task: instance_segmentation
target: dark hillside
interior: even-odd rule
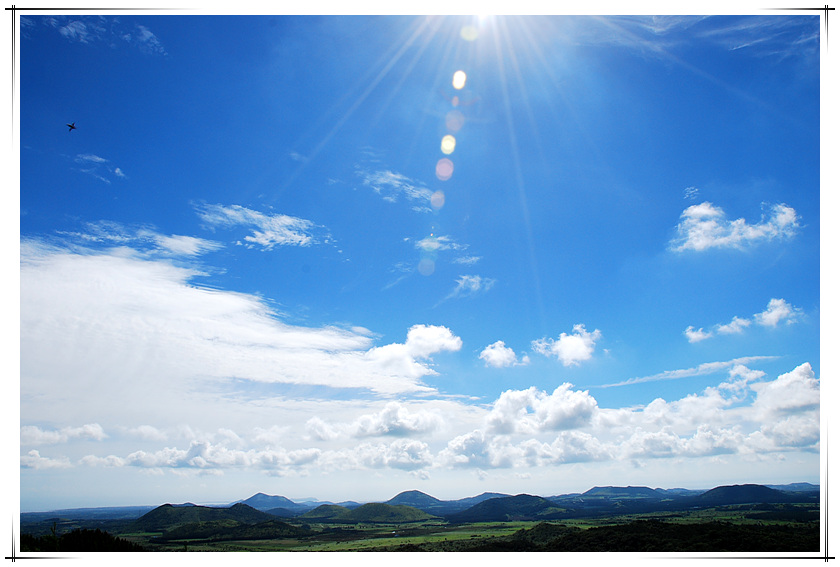
[[[393,505],[406,505],[421,509],[438,506],[442,504],[440,500],[422,492],[415,490],[402,492],[384,503],[386,504]]]
[[[461,512],[447,515],[446,517],[450,522],[457,523],[491,521],[501,521],[553,519],[561,516],[566,511],[549,500],[541,497],[524,494],[514,496],[488,499]]]
[[[321,521],[328,521],[340,519],[345,517],[349,514],[349,509],[337,505],[323,504],[297,517],[302,520]]]
[[[762,485],[748,484],[743,485],[720,486],[710,490],[698,496],[694,499],[696,503],[708,506],[756,503],[777,503],[790,502],[793,497],[778,490],[772,489]]]
[[[167,503],[149,512],[131,524],[132,529],[137,531],[154,532],[162,532],[184,524],[226,520],[232,520],[245,524],[253,524],[274,519],[271,515],[254,509],[247,505],[240,503],[227,508],[217,508],[201,506],[173,506]]]
[[[240,502],[260,511],[265,511],[276,508],[284,508],[289,510],[306,509],[310,508],[309,506],[301,505],[281,496],[267,495],[263,493],[257,493],[249,498]]]

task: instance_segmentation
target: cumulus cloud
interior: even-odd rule
[[[566,366],[576,365],[591,358],[594,351],[595,342],[601,338],[601,332],[597,329],[591,333],[586,330],[584,324],[576,324],[573,328],[574,334],[561,333],[558,339],[544,338],[532,342],[532,347],[535,352],[548,356],[554,356]]]
[[[443,418],[439,415],[428,411],[412,412],[400,402],[388,402],[381,411],[375,414],[362,416],[353,422],[349,427],[351,435],[360,437],[385,435],[406,436],[421,433],[427,433],[443,426]]]
[[[521,365],[526,365],[530,363],[529,357],[525,354],[519,361],[513,349],[506,347],[504,341],[499,340],[483,349],[479,356],[480,359],[484,360],[486,366],[491,366],[496,368],[500,368]]]
[[[67,457],[54,458],[44,457],[41,456],[38,450],[30,450],[27,454],[20,457],[20,466],[24,468],[33,469],[43,469],[66,468],[72,467],[72,465]]]
[[[740,334],[754,322],[765,327],[776,327],[779,323],[784,322],[789,325],[795,323],[801,315],[801,309],[791,305],[783,299],[775,298],[770,300],[765,310],[752,316],[752,319],[747,319],[736,316],[727,324],[719,324],[714,327],[714,331],[705,332],[702,328],[695,330],[693,326],[688,326],[684,333],[691,344],[713,337],[715,333],[727,335]]]
[[[21,445],[33,445],[65,443],[72,439],[90,439],[100,441],[107,437],[102,427],[97,423],[92,423],[77,427],[66,427],[59,429],[45,430],[35,426],[23,426],[20,430]]]
[[[550,395],[533,387],[526,390],[510,390],[503,392],[493,405],[492,409],[486,419],[488,430],[497,433],[527,433],[531,434],[544,431],[554,431],[577,428],[587,424],[597,407],[596,400],[585,391],[572,390],[571,384],[565,383],[554,390]]]
[[[750,244],[781,238],[788,238],[795,234],[799,226],[799,217],[794,209],[784,204],[777,204],[770,207],[769,219],[765,214],[759,223],[748,224],[744,218],[729,220],[722,209],[707,201],[703,203],[686,208],[681,215],[681,220],[677,227],[677,237],[670,242],[670,250],[677,252],[688,250],[701,251],[713,248],[732,248],[739,249]]]
[[[196,206],[197,213],[204,223],[211,229],[218,227],[231,228],[242,226],[251,229],[251,234],[244,237],[247,247],[259,247],[264,250],[271,250],[276,246],[300,246],[304,247],[328,241],[329,237],[322,229],[309,220],[281,214],[266,214],[237,205],[226,206],[219,204],[212,205],[201,204]],[[320,237],[315,233],[323,233]]]
[[[770,300],[765,311],[755,314],[754,317],[757,323],[763,326],[770,327],[774,327],[784,321],[787,325],[796,322],[801,310],[790,305],[783,299],[774,298]]]
[[[407,437],[430,433],[443,427],[444,421],[439,412],[426,410],[412,411],[405,403],[391,401],[386,403],[379,412],[364,414],[349,422],[327,422],[315,415],[306,422],[305,430],[310,439],[322,441],[327,441],[339,438],[386,436]]]
[[[525,470],[529,468],[596,461],[637,462],[647,459],[691,459],[736,454],[748,459],[794,451],[814,452],[819,450],[819,383],[809,363],[804,363],[772,380],[740,363],[729,368],[729,379],[700,393],[669,401],[658,398],[640,407],[600,408],[593,396],[566,383],[549,392],[534,388],[504,391],[485,412],[479,412],[478,427],[451,430],[441,416],[424,408],[422,403],[387,402],[380,409],[349,420],[330,424],[314,416],[305,424],[311,440],[318,438],[331,442],[331,448],[285,448],[280,439],[292,440],[295,436],[285,428],[262,429],[250,437],[222,427],[212,435],[197,434],[186,446],[167,446],[118,454],[84,455],[77,464],[94,467],[132,467],[149,471],[167,470],[174,474],[219,474],[230,469],[248,469],[275,476],[306,475],[321,472],[400,470],[426,479],[436,470],[455,468]],[[75,466],[68,458],[44,458],[35,450],[21,457],[21,467],[39,468]],[[452,437],[411,438],[433,432],[453,431]],[[354,438],[383,437],[374,441],[352,444]]]
[[[725,334],[737,334],[743,332],[743,330],[750,326],[750,321],[736,316],[734,316],[730,323],[717,325],[716,329],[718,333]]]
[[[820,400],[819,383],[809,363],[804,363],[793,370],[779,376],[776,380],[769,382],[754,382],[749,386],[757,394],[753,405],[756,409],[769,418],[792,413],[819,409]]]
[[[690,343],[694,343],[710,338],[713,334],[706,332],[701,328],[695,330],[693,326],[688,326],[684,332]]]

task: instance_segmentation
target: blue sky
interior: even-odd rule
[[[738,483],[820,482],[820,18],[817,14],[772,12],[753,16],[526,17],[522,16],[204,16],[146,13],[106,15],[24,13],[20,25],[20,477],[21,510],[176,502],[230,502],[260,491],[295,498],[382,500],[412,488],[446,500],[491,491],[553,495],[609,484],[699,488]]]

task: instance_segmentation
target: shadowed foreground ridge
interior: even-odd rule
[[[45,551],[56,552],[138,552],[146,550],[141,546],[114,536],[100,530],[78,529],[58,536],[53,534],[37,537],[25,533],[21,535],[20,546],[21,552]]]
[[[431,551],[522,552],[527,551],[548,552],[819,552],[819,525],[794,526],[790,525],[738,525],[725,522],[714,522],[691,524],[668,523],[657,520],[640,520],[624,525],[598,527],[587,529],[550,524],[540,524],[530,529],[522,530],[511,536],[482,541],[459,541],[394,546],[381,551]]]

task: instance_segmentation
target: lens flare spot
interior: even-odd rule
[[[477,28],[470,25],[462,26],[460,34],[461,38],[467,41],[475,41],[478,37],[479,33]]]
[[[433,274],[435,270],[435,263],[433,259],[425,258],[420,260],[417,267],[419,273],[424,276],[429,276]]]
[[[442,158],[437,162],[436,169],[436,175],[439,180],[444,181],[450,179],[454,171],[454,165],[452,161],[447,158]]]
[[[465,86],[466,80],[466,74],[463,70],[459,70],[454,73],[452,80],[452,85],[456,90],[460,90]]]
[[[454,150],[456,145],[456,140],[454,136],[450,135],[446,135],[442,138],[441,145],[441,152],[447,155],[451,154]]]
[[[457,110],[452,110],[447,113],[445,120],[447,129],[452,132],[458,132],[464,124],[465,118],[461,112]]]
[[[439,190],[431,195],[430,201],[433,208],[437,210],[441,209],[444,205],[445,201],[445,196],[443,191]]]

